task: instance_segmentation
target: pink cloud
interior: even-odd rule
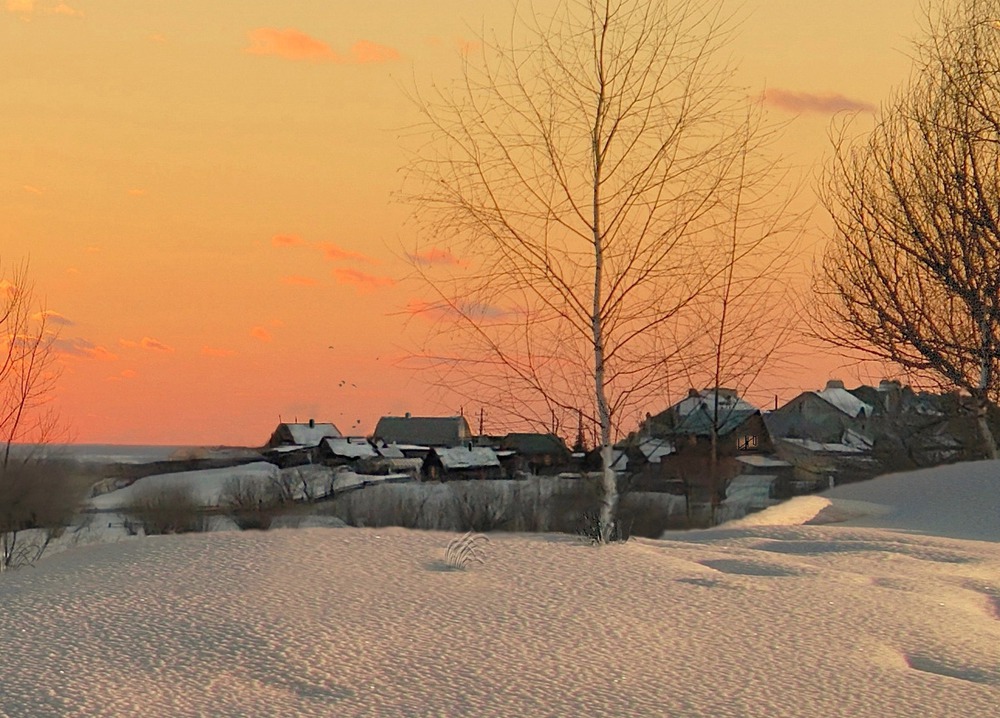
[[[23,185],[23,190],[29,193],[39,195],[43,194],[43,190],[37,187],[30,185]]]
[[[367,264],[374,265],[378,264],[377,260],[369,256],[362,253],[344,249],[333,243],[328,242],[326,243],[320,243],[318,246],[323,252],[326,259],[333,260],[353,260],[363,262]]]
[[[292,286],[296,286],[311,287],[319,285],[319,280],[306,276],[292,275],[290,276],[286,276],[281,279],[282,283]]]
[[[426,250],[409,254],[407,254],[408,259],[416,264],[427,266],[442,265],[459,265],[463,263],[449,251],[451,250],[431,247]]]
[[[844,111],[876,112],[875,104],[848,98],[840,94],[831,93],[823,94],[790,91],[776,88],[766,90],[764,95],[765,103],[789,112],[800,113],[816,113],[831,114]]]
[[[254,326],[250,331],[250,336],[262,342],[270,342],[273,338],[271,332],[263,326]]]
[[[153,33],[146,37],[149,41],[160,44],[164,43],[168,40],[165,35],[161,33]]]
[[[306,244],[304,240],[298,235],[274,235],[271,239],[272,246],[280,248],[286,247],[301,246]]]
[[[232,350],[207,346],[202,346],[201,353],[204,356],[222,358],[233,356],[236,352]]]
[[[281,30],[270,28],[258,28],[249,32],[250,45],[243,51],[249,54],[280,57],[293,60],[336,61],[338,57],[329,46],[324,42],[292,28]]]
[[[147,195],[147,190],[138,188],[133,188],[126,191],[129,195],[138,197]]]
[[[332,273],[333,277],[341,284],[346,284],[355,286],[363,290],[370,291],[375,289],[393,286],[397,282],[389,277],[373,275],[353,269],[347,268],[335,268]]]
[[[395,49],[364,40],[356,42],[351,48],[347,56],[337,53],[325,42],[293,28],[280,29],[263,27],[252,30],[248,33],[250,44],[243,50],[248,54],[278,57],[285,59],[299,61],[328,62],[344,64],[367,64],[389,62],[397,59],[401,56]]]
[[[118,359],[117,355],[111,352],[104,347],[96,345],[89,341],[81,338],[55,338],[52,345],[56,354],[61,356],[70,357],[92,359],[104,361],[114,361]]]

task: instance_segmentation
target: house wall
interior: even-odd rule
[[[840,442],[844,432],[848,428],[858,431],[865,431],[867,422],[866,418],[852,419],[813,393],[809,392],[800,395],[777,410],[769,413],[767,422],[775,436],[798,438],[806,438],[825,443],[835,443]]]

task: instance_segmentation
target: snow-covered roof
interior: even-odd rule
[[[873,407],[863,401],[850,392],[843,388],[837,387],[829,387],[813,393],[846,415],[855,418],[862,414],[867,417],[872,415]]]
[[[384,458],[400,459],[406,457],[401,449],[401,448],[394,444],[378,446],[377,449],[378,455]]]
[[[675,447],[672,441],[665,439],[658,439],[650,438],[641,441],[638,448],[650,463],[659,463],[662,458],[671,454],[675,453]]]
[[[718,396],[720,414],[743,412],[756,412],[758,408],[738,396],[734,391],[725,389],[709,389],[702,390],[697,396],[689,396],[677,403],[673,408],[677,415],[683,418],[703,407],[714,411],[716,393]]]
[[[770,456],[756,455],[752,455],[736,456],[736,460],[746,465],[758,468],[771,468],[790,467],[791,463]]]
[[[438,448],[434,450],[443,465],[447,469],[480,468],[500,466],[499,460],[495,452],[490,447],[476,447],[472,448],[462,447],[454,447],[452,448]]]
[[[378,455],[374,447],[366,441],[362,442],[344,438],[325,438],[322,443],[324,448],[331,452],[334,456],[338,456],[350,459],[372,458]]]
[[[341,433],[333,423],[318,423],[312,422],[310,423],[287,423],[283,424],[291,438],[293,444],[302,446],[315,447],[319,445],[322,440],[327,437],[340,437]]]
[[[788,437],[784,437],[780,440],[794,445],[811,452],[822,452],[848,454],[859,454],[866,453],[857,447],[842,443],[825,443],[812,440]]]

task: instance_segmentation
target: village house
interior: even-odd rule
[[[407,413],[403,417],[385,416],[378,421],[372,438],[376,443],[395,444],[399,446],[426,447],[425,451],[432,447],[452,447],[462,445],[472,440],[472,434],[465,416],[435,417],[415,417]]]
[[[840,380],[829,380],[823,390],[803,392],[780,408],[768,413],[766,421],[772,436],[786,438],[807,439],[822,443],[840,443],[844,438],[845,432],[850,431],[857,435],[868,436],[869,422],[875,411],[874,407],[846,389]]]
[[[378,454],[376,449],[366,438],[356,437],[327,437],[322,440],[317,448],[318,460],[322,463],[329,466],[336,466],[354,464],[363,459],[377,458]]]
[[[701,451],[710,451],[713,434],[716,435],[718,456],[731,456],[744,452],[768,452],[773,450],[770,434],[757,407],[739,397],[735,390],[720,387],[701,390],[691,389],[683,400],[656,415],[648,415],[638,430],[639,437],[671,439],[678,454],[686,444]]]
[[[333,423],[318,423],[311,418],[307,423],[280,423],[266,443],[264,448],[275,448],[283,446],[312,447],[317,447],[324,438],[331,437],[342,437],[341,433]]]
[[[570,464],[571,453],[564,440],[555,434],[531,433],[509,433],[498,442],[499,451],[505,454],[512,451],[510,467],[513,471],[523,471],[536,475],[554,475],[566,470]]]
[[[422,474],[426,480],[438,481],[478,479],[483,480],[504,478],[504,472],[495,451],[488,447],[440,447],[432,448],[424,459]]]

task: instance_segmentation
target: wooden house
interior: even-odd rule
[[[280,423],[271,436],[265,446],[267,448],[274,448],[284,446],[317,447],[324,438],[331,437],[340,438],[342,434],[333,423],[319,423],[312,419],[306,423]]]
[[[486,447],[463,447],[437,447],[430,450],[423,462],[422,475],[426,480],[437,481],[479,479],[504,479],[504,473],[499,460],[493,449]]]
[[[467,443],[473,438],[467,421],[464,416],[436,417],[414,417],[408,413],[402,417],[384,416],[378,422],[372,438],[376,442],[399,445],[431,447],[453,447]]]
[[[571,453],[564,440],[555,434],[529,433],[509,433],[499,441],[500,451],[512,452],[515,458],[512,463],[515,469],[537,475],[554,475],[566,470],[570,462]]]

